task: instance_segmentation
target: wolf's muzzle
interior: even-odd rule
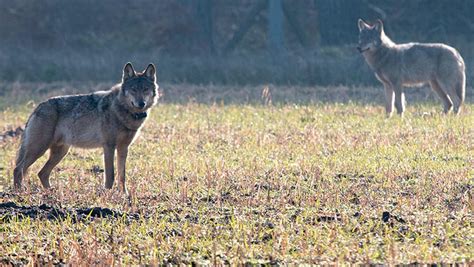
[[[366,49],[362,49],[362,48],[358,46],[357,49],[360,53],[362,53],[370,49],[369,48],[368,46]]]
[[[141,101],[140,100],[137,104],[137,107],[141,109],[143,109],[145,107],[146,103],[147,102]]]

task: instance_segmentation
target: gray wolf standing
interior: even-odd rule
[[[382,20],[378,20],[374,25],[370,25],[359,18],[358,24],[359,30],[359,44],[358,49],[363,55],[370,68],[374,71],[378,80],[383,83],[385,89],[386,111],[388,116],[391,116],[394,103],[398,114],[402,115],[405,108],[405,98],[403,88],[405,86],[414,86],[429,83],[431,87],[442,100],[444,107],[444,112],[447,113],[454,107],[454,112],[458,114],[465,97],[465,85],[466,81],[465,72],[465,64],[459,52],[454,48],[444,44],[416,43],[397,44],[390,40],[384,33]]]
[[[101,91],[89,94],[55,97],[39,104],[29,118],[23,133],[14,171],[14,186],[17,190],[21,188],[23,178],[31,165],[49,149],[50,150],[49,159],[38,174],[44,188],[50,188],[49,178],[51,171],[64,157],[71,146],[86,148],[102,147],[104,152],[105,174],[105,188],[112,188],[114,181],[114,154],[117,149],[117,162],[119,187],[122,192],[127,193],[125,182],[125,166],[129,146],[138,134],[148,115],[149,109],[156,103],[158,86],[156,82],[156,69],[152,63],[142,72],[136,73],[131,63],[127,63],[123,70],[122,83],[115,85],[108,91]]]

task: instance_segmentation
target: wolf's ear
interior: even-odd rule
[[[364,20],[360,19],[358,21],[358,27],[361,32],[362,30],[370,27]]]
[[[378,32],[382,32],[383,30],[383,24],[382,20],[378,19],[377,20],[375,24],[374,23],[374,27]]]
[[[149,78],[154,81],[156,80],[156,69],[154,64],[152,63],[150,63],[144,72],[146,77]]]
[[[131,78],[136,76],[135,70],[130,62],[129,62],[124,66],[123,73],[123,78],[122,80],[124,81]]]

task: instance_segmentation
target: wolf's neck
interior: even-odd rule
[[[116,99],[116,101],[114,101],[113,108],[115,111],[116,118],[121,122],[124,127],[129,129],[130,130],[135,130],[135,131],[139,129],[147,116],[146,112],[139,113],[135,113],[129,109],[127,105],[122,101],[120,99]]]
[[[387,36],[386,36],[384,32],[382,32],[381,41],[381,45],[374,51],[368,51],[368,52],[364,54],[364,56],[367,62],[372,69],[372,70],[376,71],[389,59],[391,54],[392,54],[394,50],[393,48],[397,45]]]
[[[388,47],[392,47],[396,45],[396,43],[391,40],[383,31],[381,37],[382,44]]]
[[[366,60],[368,64],[372,69],[372,70],[377,71],[390,57],[391,53],[393,53],[392,44],[395,45],[393,42],[390,44],[386,44],[384,43],[379,47],[375,51],[364,54]]]

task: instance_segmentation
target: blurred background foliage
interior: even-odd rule
[[[260,84],[264,83],[316,85],[368,85],[379,84],[355,48],[358,39],[357,18],[364,18],[370,22],[380,17],[384,21],[387,34],[396,42],[444,42],[459,49],[467,64],[468,84],[472,81],[471,63],[474,59],[473,49],[474,29],[474,1],[466,0],[313,0],[143,0],[129,1],[107,0],[41,0],[0,0],[0,80],[7,81],[51,82],[56,81],[119,81],[121,68],[130,60],[138,70],[150,62],[157,63],[159,80],[171,83],[216,84]]]

